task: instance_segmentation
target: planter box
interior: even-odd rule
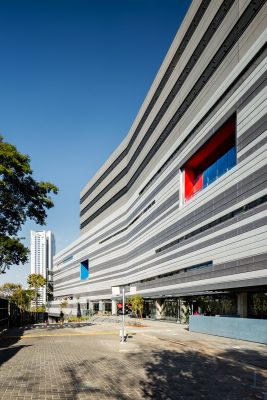
[[[190,315],[189,320],[189,331],[209,334],[231,338],[238,339],[267,344],[267,320],[263,320],[255,319],[219,316],[196,316]]]

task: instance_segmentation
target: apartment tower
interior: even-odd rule
[[[55,241],[54,236],[52,232],[43,230],[44,231],[31,231],[31,274],[41,274],[47,281],[46,286],[40,289],[39,290],[38,305],[46,304],[51,287],[49,285],[50,279],[52,274],[53,264],[53,257],[55,254]]]

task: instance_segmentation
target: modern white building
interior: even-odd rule
[[[55,243],[54,234],[50,231],[31,231],[31,274],[41,274],[47,281],[47,285],[43,288],[39,289],[38,305],[46,304],[48,298],[48,294],[51,289],[49,285],[51,278],[53,267],[53,257],[55,254]]]
[[[267,289],[267,124],[266,107],[267,103],[266,80],[267,2],[260,0],[195,0],[191,5],[133,124],[124,140],[80,193],[80,237],[54,257],[54,298],[50,313],[58,316],[62,299],[68,299],[68,314],[76,313],[78,300],[82,312],[115,313],[117,299],[111,291],[114,286],[126,286],[126,296],[130,296],[132,286],[145,300],[144,315],[149,318],[179,320],[183,321],[200,309],[203,315],[198,321],[219,321],[204,319],[216,315],[234,315],[252,326],[251,331],[256,332],[256,319],[265,318],[262,324],[266,327],[267,309],[259,309],[257,303],[265,304]]]

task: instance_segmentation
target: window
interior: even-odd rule
[[[101,244],[107,241],[116,236],[125,231],[132,225],[145,213],[155,204],[155,200],[154,200],[139,214],[124,228],[116,232],[112,235],[106,238],[99,242],[99,244]]]
[[[210,184],[216,180],[221,176],[227,172],[229,170],[235,166],[236,154],[236,148],[234,147],[231,149],[216,161],[209,167],[204,171],[203,172],[203,188],[207,187]]]
[[[74,258],[73,257],[72,255],[70,256],[69,256],[63,260],[63,263],[66,263]]]
[[[85,260],[80,263],[80,279],[83,280],[88,279],[89,277],[89,260]]]
[[[236,165],[236,141],[235,137],[236,129],[236,121],[234,116],[227,121],[191,158],[187,161],[182,170],[184,171],[184,197],[185,201],[189,200],[192,197],[199,191],[211,184]]]
[[[177,239],[173,241],[166,244],[160,248],[156,249],[155,252],[158,253],[166,250],[186,240],[212,228],[212,227],[217,226],[224,222],[236,217],[238,215],[245,213],[250,210],[258,206],[267,202],[267,195],[265,195],[253,201],[228,213],[221,217],[216,219],[205,225]]]

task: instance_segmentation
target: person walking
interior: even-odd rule
[[[60,322],[61,326],[63,326],[64,320],[64,314],[62,310],[61,309],[60,316]]]
[[[49,323],[48,317],[48,313],[46,311],[44,314],[44,318],[45,326],[48,327]]]

